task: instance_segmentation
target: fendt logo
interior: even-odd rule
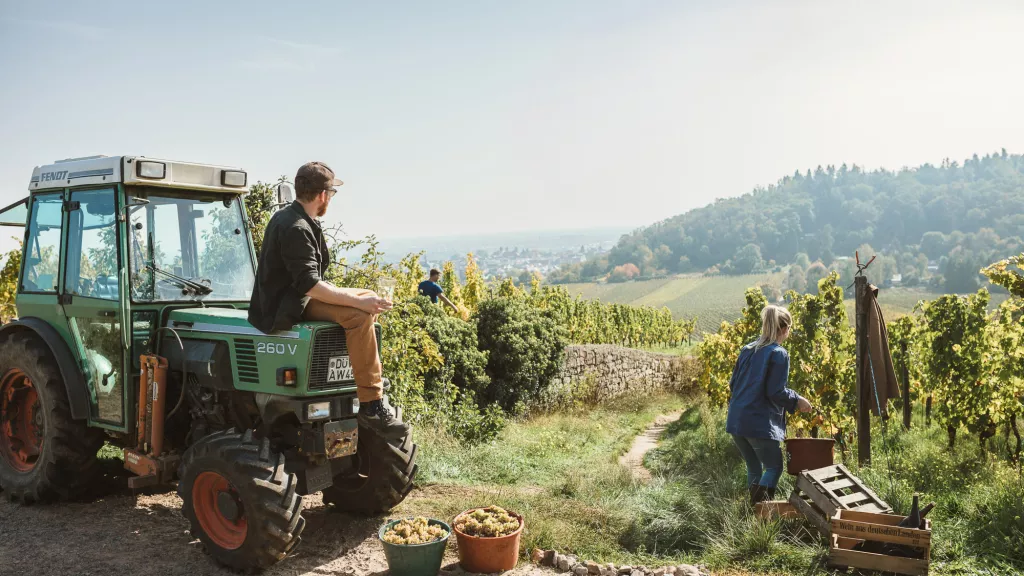
[[[40,174],[39,181],[50,181],[63,180],[67,178],[68,171],[55,171],[51,172],[44,172]]]

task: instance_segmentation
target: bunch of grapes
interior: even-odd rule
[[[445,539],[450,534],[440,526],[435,524],[429,524],[428,519],[424,517],[417,517],[412,519],[404,519],[392,526],[384,535],[382,539],[390,544],[407,545],[423,544]]]
[[[467,535],[481,537],[499,537],[514,533],[520,526],[520,522],[506,510],[496,506],[491,506],[484,508],[478,509],[462,514],[456,518],[454,524],[457,530]]]

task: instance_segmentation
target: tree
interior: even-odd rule
[[[792,290],[798,293],[804,293],[807,288],[807,279],[803,268],[798,264],[794,264],[790,266],[787,274],[786,285],[785,285],[788,290]]]
[[[567,336],[565,329],[554,321],[550,315],[528,305],[525,300],[499,297],[483,301],[476,314],[477,330],[480,349],[488,353],[487,374],[490,378],[490,383],[477,397],[482,406],[495,402],[508,412],[519,412],[528,401],[536,399],[560,370]]]
[[[446,261],[442,268],[442,276],[440,284],[445,294],[452,303],[457,307],[462,307],[463,303],[461,289],[458,276],[455,270],[454,265],[451,261]]]
[[[465,274],[466,282],[462,294],[464,302],[467,307],[471,312],[475,311],[486,295],[486,284],[481,271],[472,252],[468,253],[466,259]]]
[[[818,282],[828,275],[828,269],[820,262],[816,262],[806,270],[806,280],[809,292],[817,293]]]
[[[617,267],[610,273],[608,280],[610,282],[624,282],[628,280],[631,280],[639,276],[640,272],[637,266],[631,263],[628,263]]]
[[[980,283],[980,276],[979,272],[980,264],[978,260],[972,256],[961,247],[956,247],[950,254],[945,264],[943,271],[945,282],[944,286],[946,291],[952,293],[968,293],[977,289]]]
[[[763,265],[760,248],[756,244],[750,243],[737,250],[732,259],[732,269],[734,274],[748,274],[758,270],[762,269]]]

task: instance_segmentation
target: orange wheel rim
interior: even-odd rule
[[[0,380],[0,457],[18,472],[28,472],[34,469],[42,451],[43,441],[43,416],[37,392],[30,378],[21,369],[11,369]]]
[[[236,490],[225,477],[215,471],[204,471],[197,476],[193,483],[192,496],[193,509],[200,526],[209,538],[218,546],[224,549],[232,550],[241,547],[247,536],[247,520],[244,508]]]

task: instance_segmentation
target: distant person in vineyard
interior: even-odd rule
[[[789,354],[781,345],[789,336],[793,318],[784,307],[769,305],[763,309],[761,334],[758,339],[742,348],[730,382],[731,397],[728,410],[727,428],[746,463],[750,500],[752,504],[773,499],[783,468],[783,457],[780,445],[786,434],[786,412],[810,412],[812,408],[808,401],[787,387],[789,368]]]
[[[419,294],[430,298],[432,302],[436,304],[439,298],[457,314],[459,314],[459,310],[445,295],[443,289],[438,283],[441,277],[441,272],[436,269],[431,269],[429,273],[429,278],[421,282],[418,286],[418,290]]]

